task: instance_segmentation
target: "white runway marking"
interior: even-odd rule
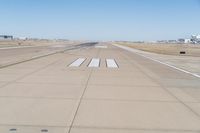
[[[115,61],[114,59],[106,59],[106,63],[108,68],[118,68],[118,66]]]
[[[69,67],[78,67],[87,59],[83,58],[80,58],[76,60],[71,64],[70,63]]]
[[[200,78],[200,75],[199,75],[195,73],[190,72],[188,71],[174,66],[160,61],[146,56],[139,53],[135,50],[135,49],[124,46],[119,45],[115,44],[112,44],[115,46],[123,49],[134,53],[143,57],[151,60],[159,63],[165,65],[169,67],[177,70],[183,72],[187,74],[189,74],[195,77]]]
[[[100,59],[98,58],[93,58],[88,66],[89,67],[99,67],[100,65]]]
[[[99,48],[106,49],[107,47],[108,46],[100,45],[99,46],[95,46],[95,48]]]

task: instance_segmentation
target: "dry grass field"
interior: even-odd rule
[[[117,44],[125,45],[130,47],[144,51],[156,53],[160,54],[173,55],[180,55],[180,51],[184,51],[187,53],[183,55],[181,54],[183,56],[193,56],[200,57],[200,45],[196,44],[197,45],[189,44],[159,44],[153,43],[155,44],[149,43],[139,43],[123,42],[118,42]]]

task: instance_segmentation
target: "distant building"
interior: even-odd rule
[[[7,35],[0,35],[0,40],[13,40],[13,36]]]
[[[194,39],[198,39],[196,40],[200,39],[200,35],[192,35],[191,38]]]
[[[168,40],[168,43],[177,43],[177,40]]]
[[[192,43],[196,44],[199,43],[200,45],[200,35],[192,35],[191,38]]]
[[[26,37],[20,37],[17,39],[22,40],[28,40],[28,38]]]
[[[168,43],[168,40],[158,40],[157,43]]]
[[[191,41],[191,39],[186,39],[182,38],[177,40],[179,41],[177,42],[182,43],[190,43]]]

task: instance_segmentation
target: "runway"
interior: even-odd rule
[[[21,63],[35,59],[42,57],[43,57],[61,52],[68,50],[76,49],[82,47],[84,48],[90,46],[90,45],[94,45],[94,43],[70,43],[68,44],[56,45],[38,46],[24,46],[10,47],[6,47],[0,48],[0,68],[3,68],[12,65]]]
[[[17,132],[18,133],[39,133],[43,132],[54,133],[196,133],[200,132],[200,79],[194,76],[169,67],[160,63],[151,60],[133,52],[128,51],[107,43],[78,45],[67,50],[61,47],[57,53],[0,69],[0,132],[5,133]],[[10,56],[14,57],[13,52],[17,55],[24,52],[13,49],[11,54],[7,49],[5,52],[9,53],[5,58],[2,53],[1,60]],[[28,50],[35,51],[35,48],[24,48],[25,53],[32,53]],[[38,50],[50,51],[45,47]]]

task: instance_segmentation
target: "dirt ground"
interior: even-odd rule
[[[117,44],[120,44],[124,45],[137,49],[145,51],[150,52],[161,54],[172,55],[191,56],[193,56],[200,57],[200,45],[196,44],[195,45],[191,44],[160,44],[152,43],[154,44],[150,43],[139,43],[123,42],[117,42]],[[187,53],[185,54],[180,54],[181,51],[185,51]]]
[[[0,47],[16,46],[44,46],[49,45],[64,44],[69,43],[69,41],[65,40],[0,40]]]

